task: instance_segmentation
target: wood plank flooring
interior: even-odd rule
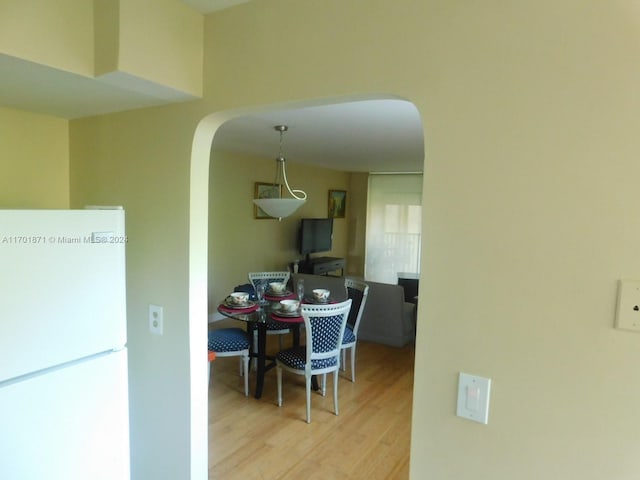
[[[339,416],[333,414],[333,377],[327,378],[327,393],[325,397],[312,391],[311,424],[305,423],[305,398],[304,377],[283,373],[283,405],[279,408],[276,403],[276,372],[273,368],[266,375],[264,393],[261,399],[243,396],[243,383],[239,373],[239,361],[236,357],[216,359],[212,364],[209,388],[209,479],[222,480],[247,479],[281,479],[285,480],[314,479],[389,479],[400,480],[409,478],[409,460],[413,381],[414,349],[413,343],[401,349],[360,341],[357,353],[356,383],[351,383],[349,361],[346,372],[339,373]],[[277,338],[271,335],[268,339],[268,352],[277,351]],[[252,372],[250,378],[251,396],[255,385],[255,377]]]

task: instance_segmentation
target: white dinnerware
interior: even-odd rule
[[[245,292],[232,292],[229,296],[229,301],[232,305],[239,306],[247,305],[249,300],[249,293]]]
[[[249,300],[244,304],[234,304],[228,296],[223,302],[224,307],[235,310],[241,310],[250,308],[256,306],[256,302]]]
[[[285,291],[286,287],[286,284],[282,282],[270,282],[269,285],[269,289],[271,293],[276,294],[276,295],[281,294]]]
[[[330,291],[326,289],[315,289],[313,290],[312,291],[312,297],[314,301],[320,303],[324,303],[328,302]]]
[[[288,299],[286,300],[281,300],[280,302],[281,310],[286,313],[290,313],[294,312],[298,309],[300,304],[299,300]]]

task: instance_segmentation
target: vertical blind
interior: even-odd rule
[[[396,284],[400,272],[420,274],[420,251],[422,227],[422,174],[373,174],[369,176],[366,239],[365,276],[366,280]]]

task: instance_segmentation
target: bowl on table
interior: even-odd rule
[[[249,300],[249,293],[245,292],[233,292],[228,296],[229,302],[230,304],[238,306],[247,305]]]
[[[282,282],[270,282],[269,285],[269,291],[274,294],[282,294],[284,293],[286,288],[286,284]]]
[[[299,307],[300,303],[298,300],[288,299],[286,300],[281,300],[280,303],[280,307],[283,312],[288,313],[292,313],[296,311]]]
[[[329,298],[330,292],[329,290],[325,289],[316,289],[312,290],[312,298],[314,302],[321,303],[327,303]]]

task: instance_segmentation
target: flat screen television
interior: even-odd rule
[[[299,236],[298,243],[299,253],[304,254],[308,260],[310,253],[327,252],[332,249],[333,218],[303,218],[300,222]]]

